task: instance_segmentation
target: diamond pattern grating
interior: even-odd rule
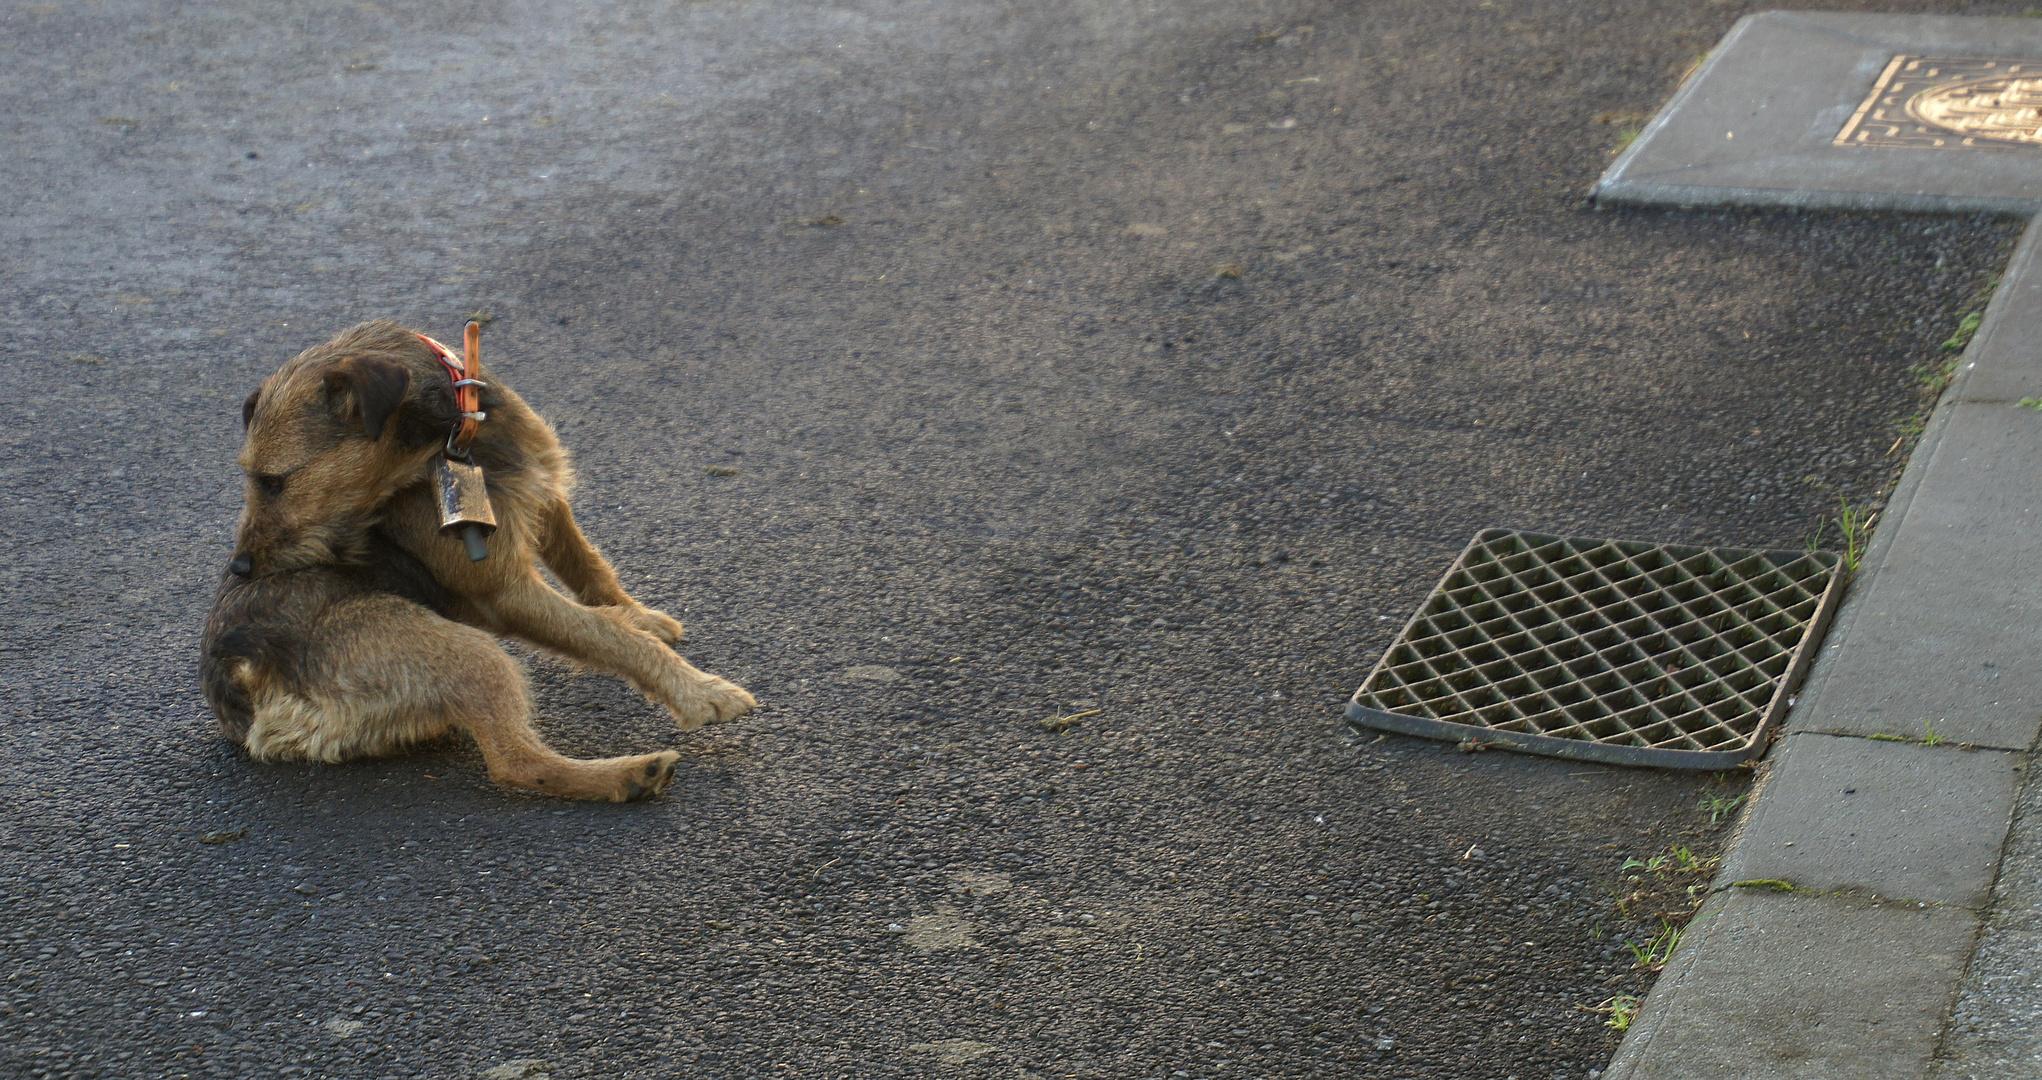
[[[1759,755],[1813,655],[1840,593],[1839,557],[1829,552],[1754,551],[1556,537],[1508,529],[1480,532],[1353,697],[1347,717],[1358,725],[1578,759],[1680,768],[1722,769]]]

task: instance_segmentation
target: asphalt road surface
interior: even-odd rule
[[[29,1077],[470,1077],[486,1070],[563,1077],[1591,1077],[1615,1038],[1586,1007],[1648,984],[1623,942],[1652,930],[1652,911],[1617,904],[1624,858],[1722,842],[1697,802],[1741,791],[1739,779],[1584,766],[1348,733],[1339,707],[1469,535],[1492,525],[1655,540],[1797,547],[1837,497],[1877,505],[1916,378],[2006,255],[2016,224],[1996,219],[1597,211],[1580,198],[1618,140],[1746,8],[1718,3],[1165,1],[1149,3],[141,2],[8,3],[0,12],[0,441],[0,582],[0,1073]],[[580,516],[640,597],[689,623],[688,656],[756,691],[764,707],[742,723],[685,737],[619,681],[526,653],[548,738],[579,755],[681,749],[672,794],[648,805],[569,805],[495,790],[467,744],[349,767],[259,767],[215,736],[196,684],[196,639],[237,511],[238,402],[278,362],[354,321],[389,315],[449,338],[478,310],[491,363],[558,426],[581,467]],[[2020,3],[1906,9],[2014,13]],[[1059,735],[1041,719],[1096,710]]]

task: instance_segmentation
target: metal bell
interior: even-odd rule
[[[482,562],[488,556],[486,538],[496,530],[497,523],[489,500],[482,468],[471,461],[453,459],[442,453],[433,459],[433,484],[440,516],[440,531],[442,535],[460,534],[471,562]]]

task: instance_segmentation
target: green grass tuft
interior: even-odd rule
[[[1591,1012],[1605,1015],[1605,1025],[1620,1033],[1626,1031],[1632,1023],[1641,1004],[1642,999],[1636,995],[1627,993],[1619,993],[1592,1007],[1582,1007]]]
[[[1953,335],[1942,344],[1941,349],[1947,353],[1960,353],[1968,346],[1982,322],[1983,311],[1973,311],[1962,316]]]
[[[1736,811],[1748,799],[1748,792],[1727,798],[1717,795],[1707,795],[1701,800],[1698,808],[1709,813],[1711,825],[1718,825]]]

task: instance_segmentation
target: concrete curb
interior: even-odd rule
[[[1977,931],[1978,915],[1966,909],[1890,902],[1862,895],[1783,892],[1761,887],[1730,889],[1713,895],[1690,924],[1683,946],[1661,976],[1603,1079],[1727,1080],[1802,1077],[1830,1080],[1914,1080],[1925,1075]]]
[[[2016,406],[2024,396],[2042,395],[2042,231],[2030,226],[2009,261],[2004,278],[1889,503],[1849,598],[1835,620],[1787,731],[1924,738],[1932,733],[1951,742],[2026,751],[2037,738],[2042,676],[2032,661],[2042,647],[2042,551],[2028,541],[2042,520],[2042,486],[2028,481],[2042,460],[2042,411]],[[1895,679],[1894,673],[1928,673],[1936,677]]]
[[[2042,626],[2042,411],[2017,406],[2018,396],[2042,393],[2042,228],[2030,227],[1908,465],[1776,752],[1767,764],[1708,902],[1644,1005],[1605,1075],[1606,1080],[1693,1078],[1922,1078],[1928,1076],[1984,928],[2042,721],[2042,679],[2032,670]],[[2027,954],[2014,950],[2000,967],[2027,972]],[[2029,939],[2001,935],[2013,945],[2035,948]]]

